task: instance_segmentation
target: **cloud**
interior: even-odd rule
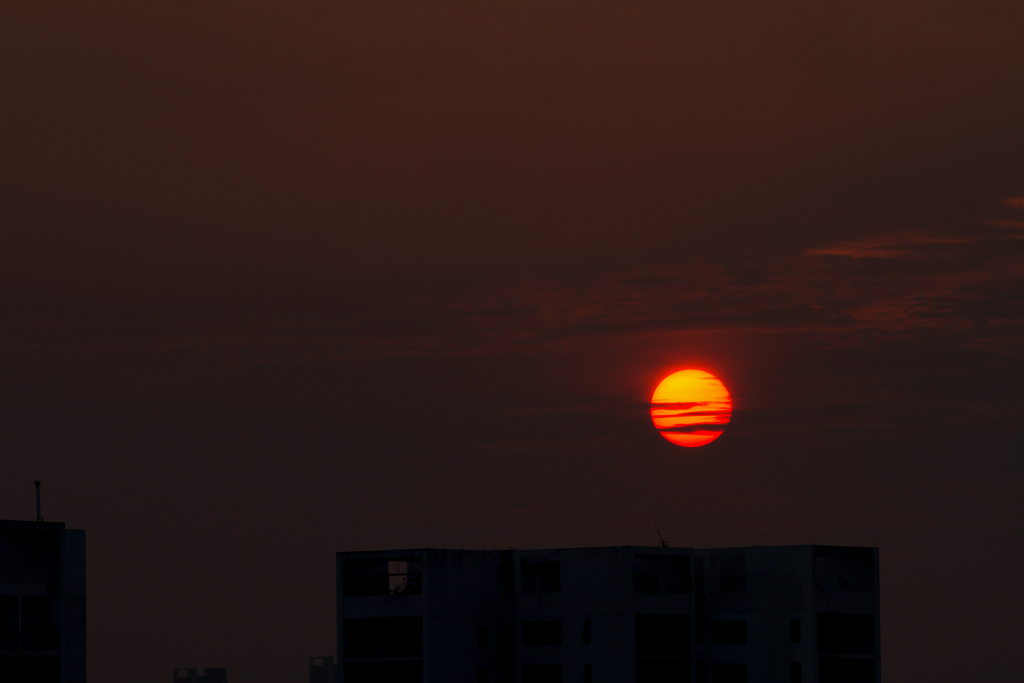
[[[119,370],[95,382],[120,393],[160,392],[203,377],[247,367],[321,364],[355,359],[393,357],[480,357],[548,352],[577,354],[619,343],[645,344],[688,334],[763,335],[801,335],[809,343],[831,348],[880,344],[891,338],[930,334],[955,335],[959,345],[1002,354],[1014,345],[1000,342],[1015,328],[1005,321],[1019,320],[1024,286],[1024,244],[1003,230],[980,222],[941,234],[902,231],[842,241],[793,252],[786,257],[753,255],[721,264],[693,255],[682,255],[677,262],[613,266],[594,274],[557,279],[536,275],[511,284],[453,290],[441,296],[428,288],[406,292],[405,299],[391,305],[287,314],[181,318],[171,315],[138,317],[12,317],[0,345],[9,356],[26,359],[46,357],[72,367],[96,362]],[[530,413],[614,413],[634,410],[633,406],[593,405],[530,407]],[[665,410],[687,411],[701,406],[681,403],[658,406]]]
[[[722,433],[724,430],[724,425],[720,423],[697,423],[699,424],[682,425],[660,428],[659,431],[665,433],[678,433],[682,434],[703,433]]]
[[[1024,228],[1024,221],[1012,219],[991,219],[986,221],[986,224],[998,227],[1011,228]]]
[[[1002,203],[1007,206],[1020,209],[1024,209],[1024,197],[1010,197],[1003,200]]]
[[[938,306],[934,300],[913,294],[907,296],[866,303],[850,310],[846,311],[846,315],[857,322],[878,329],[890,331],[902,331],[917,328],[973,329],[978,326],[969,319],[957,316],[955,310]]]
[[[652,406],[664,410],[688,410],[695,407],[708,405],[708,402],[652,402]]]
[[[720,416],[724,416],[728,421],[728,418],[731,414],[731,410],[721,410],[719,411],[698,411],[668,414],[659,414],[658,417],[662,419],[664,418],[681,417],[694,417],[699,416],[703,417]]]
[[[964,244],[972,241],[971,237],[942,237],[930,236],[922,232],[905,232],[834,243],[824,247],[803,249],[802,254],[809,256],[843,256],[853,258],[872,258],[885,259],[902,258],[913,255],[918,248],[925,245],[948,244]]]

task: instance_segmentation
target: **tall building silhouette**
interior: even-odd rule
[[[338,681],[342,683],[388,682],[393,683],[660,683],[664,681],[707,683],[874,683],[880,680],[878,549],[823,546],[790,546],[710,549],[623,547],[513,551],[405,550],[337,553]]]
[[[39,521],[0,521],[0,681],[15,683],[86,683],[86,610],[85,531],[66,529],[64,523],[44,522],[38,512]]]

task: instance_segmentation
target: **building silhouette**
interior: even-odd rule
[[[333,657],[311,657],[309,660],[309,683],[335,683],[335,666]]]
[[[227,679],[226,668],[216,668],[206,667],[203,674],[199,676],[197,668],[178,668],[174,669],[174,683],[226,683]]]
[[[86,608],[85,531],[66,529],[64,523],[44,522],[37,511],[38,521],[0,521],[0,681],[15,683],[86,683]]]
[[[467,551],[432,549],[337,553],[338,683],[388,682],[393,683],[649,683],[666,681],[705,683],[874,683],[880,680],[878,558],[877,548],[815,546],[706,549],[623,547],[513,551]]]

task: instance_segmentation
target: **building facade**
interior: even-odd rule
[[[175,668],[173,678],[174,683],[227,683],[227,677],[226,668],[222,668],[206,667],[202,675],[197,668]]]
[[[311,657],[309,660],[309,672],[308,683],[335,683],[336,677],[336,669],[333,657]]]
[[[0,521],[0,681],[15,683],[86,683],[86,624],[85,531],[66,529],[63,523],[18,521]]]
[[[432,549],[337,553],[338,679],[339,683],[663,683],[876,683],[880,681],[878,555],[877,548],[791,546],[714,549],[627,547],[538,550],[470,551]]]

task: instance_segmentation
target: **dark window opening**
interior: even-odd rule
[[[875,659],[865,658],[818,657],[818,679],[820,683],[875,683]]]
[[[712,683],[747,683],[747,663],[712,663]]]
[[[420,594],[422,590],[422,566],[420,561],[414,557],[404,559],[366,559],[346,560],[343,565],[344,573],[344,593],[346,597]]]
[[[636,615],[636,651],[638,657],[651,656],[685,657],[689,655],[689,615]]]
[[[706,659],[698,659],[696,663],[696,679],[697,683],[707,683],[707,676],[708,672],[707,661]]]
[[[522,560],[521,565],[521,592],[526,593],[549,593],[560,592],[560,563],[556,561],[530,561]]]
[[[502,661],[511,661],[515,656],[515,624],[504,622],[498,629],[498,642],[496,643],[498,647],[499,657]],[[506,671],[503,675],[501,668],[498,673],[499,678],[509,673]],[[513,670],[512,675],[516,674]]]
[[[583,629],[583,643],[590,646],[592,637],[591,628],[591,621],[589,618],[584,620]]]
[[[59,647],[59,633],[53,618],[53,605],[50,596],[27,596],[9,595],[0,597],[0,650],[11,649],[21,649],[38,650],[55,649]]]
[[[0,637],[9,636],[15,636],[19,631],[19,613],[18,596],[14,595],[0,595]],[[12,644],[10,649],[14,649]]]
[[[858,615],[818,612],[818,649],[820,655],[870,655],[874,654],[874,633],[875,619],[873,615]]]
[[[478,668],[477,683],[490,683],[491,677],[489,668],[482,667]]]
[[[0,681],[43,683],[58,683],[60,679],[60,658],[56,656],[14,655],[0,655]]]
[[[481,648],[488,648],[490,645],[490,629],[486,626],[477,627],[477,646]]]
[[[745,558],[741,556],[736,556],[732,557],[724,557],[720,558],[720,588],[721,592],[744,592],[746,588],[746,579]]]
[[[561,621],[528,621],[521,624],[522,646],[560,646],[562,642],[561,625]]]
[[[714,644],[745,644],[747,641],[747,625],[745,620],[734,620],[732,621],[719,621],[711,623],[711,642]]]
[[[21,631],[31,633],[45,633],[52,628],[51,602],[49,597],[43,596],[21,596]]]
[[[650,594],[657,594],[659,591],[659,580],[657,575],[646,575],[636,574],[634,578],[635,591],[639,593]]]
[[[801,642],[801,624],[800,619],[791,619],[790,624],[790,642],[797,643]]]
[[[802,666],[800,662],[791,663],[791,683],[802,683]]]
[[[377,661],[375,662],[345,662],[344,667],[344,677],[345,683],[422,683],[423,678],[422,661]]]
[[[344,659],[378,659],[422,656],[422,622],[420,617],[392,617],[390,618],[363,618],[345,619],[343,623]]]
[[[561,665],[523,665],[521,671],[521,679],[522,683],[561,683],[562,679],[562,669]]]
[[[636,679],[637,683],[688,683],[690,679],[690,659],[661,659],[654,658],[650,659],[637,659]]]
[[[503,654],[502,656],[508,658],[512,658],[515,647],[515,631],[513,623],[504,622],[499,626],[498,635],[498,646]]]
[[[419,562],[411,562],[406,560],[388,561],[389,595],[421,594],[421,581],[422,575]]]
[[[590,663],[586,663],[584,666],[583,683],[592,683],[592,667]]]

